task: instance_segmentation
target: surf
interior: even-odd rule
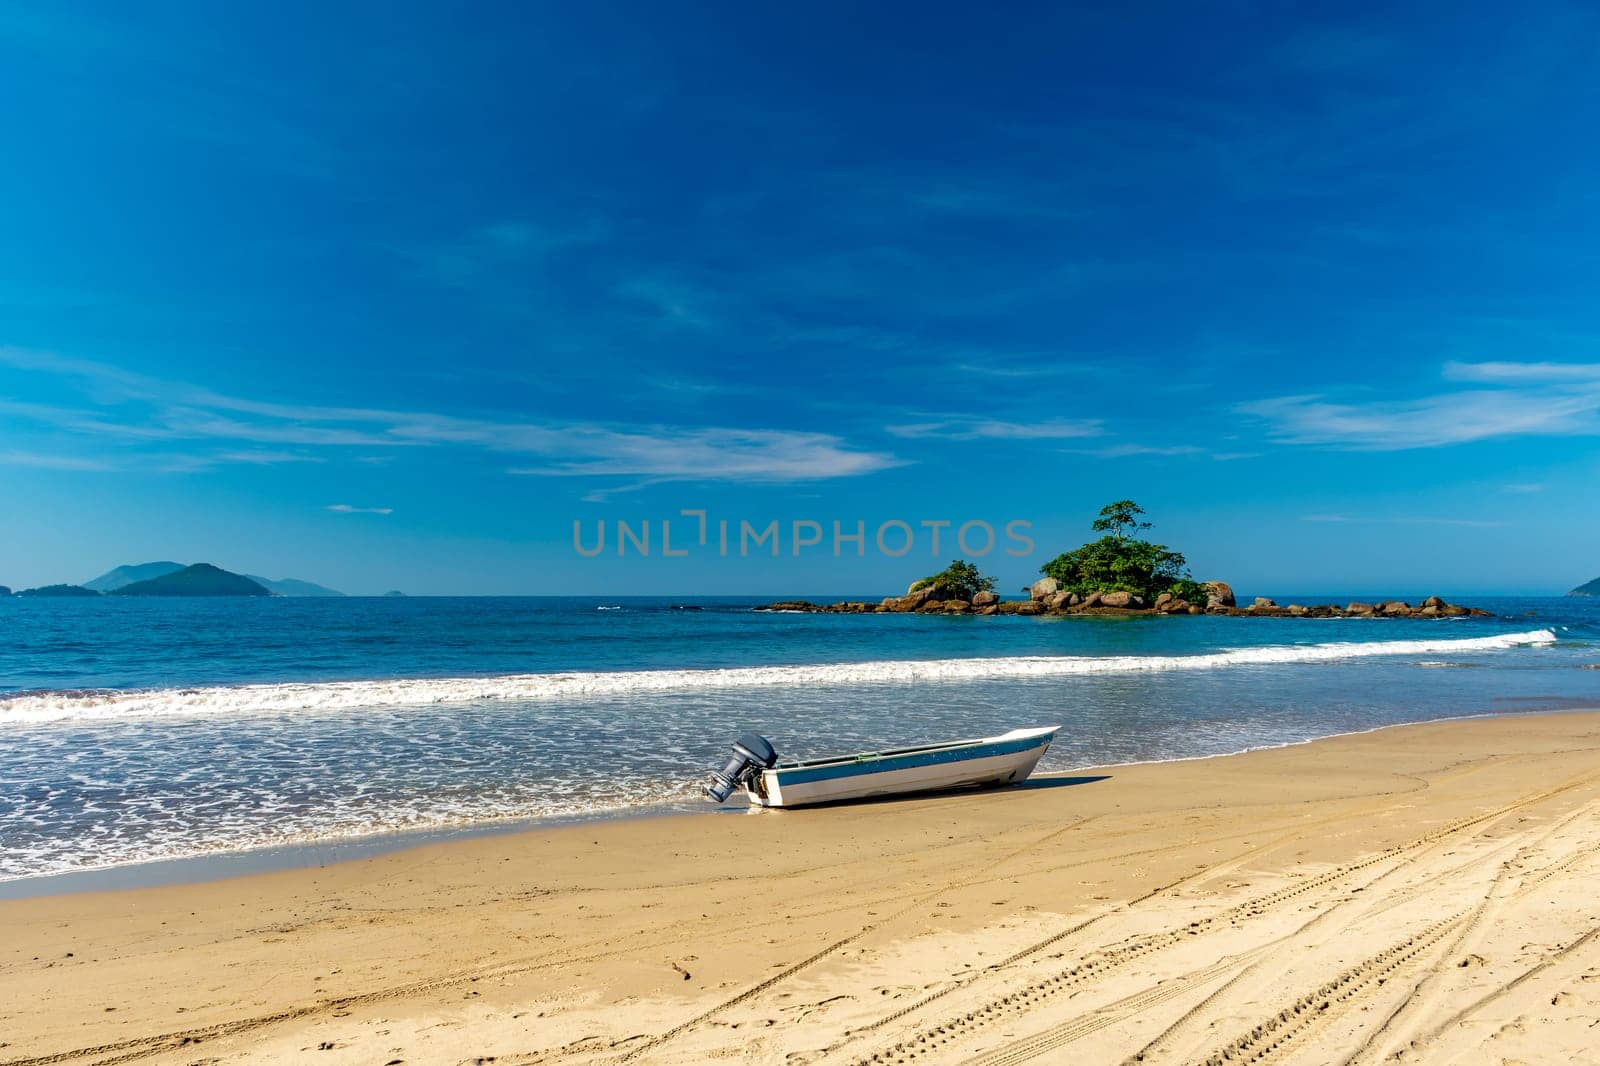
[[[1038,656],[871,661],[725,668],[518,674],[472,677],[259,684],[138,690],[24,692],[0,699],[0,723],[27,724],[159,716],[192,716],[333,711],[378,707],[459,705],[482,701],[519,702],[600,699],[642,694],[798,686],[844,686],[1063,678],[1079,675],[1214,670],[1253,666],[1327,662],[1387,656],[1412,656],[1501,651],[1557,643],[1557,635],[1549,628],[1481,637],[1274,645],[1184,655]]]

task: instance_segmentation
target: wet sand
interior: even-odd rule
[[[1420,724],[1220,759],[1125,767],[1036,780],[1025,788],[803,811],[671,817],[587,824],[440,843],[319,869],[279,871],[215,882],[0,901],[0,1063],[208,1062],[425,1063],[885,1063],[1354,1062],[1600,1062],[1600,712]]]

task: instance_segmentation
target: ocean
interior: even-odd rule
[[[375,847],[498,825],[708,809],[697,789],[740,731],[762,731],[785,757],[810,757],[1051,724],[1064,726],[1040,771],[1207,756],[1443,717],[1600,707],[1600,600],[1568,598],[1462,598],[1497,617],[1447,620],[855,616],[754,612],[758,599],[555,598],[143,599],[63,600],[0,598],[0,883],[179,859],[364,842]],[[1343,602],[1351,597],[1277,596],[1278,602]]]

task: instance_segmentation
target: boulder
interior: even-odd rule
[[[1175,598],[1171,592],[1162,592],[1156,599],[1154,605],[1156,610],[1164,610]]]
[[[1034,600],[1019,602],[1016,606],[1014,613],[1020,615],[1036,615],[1042,612],[1042,608],[1038,601]]]
[[[1411,609],[1409,603],[1402,601],[1390,601],[1381,605],[1380,609],[1384,614],[1400,616],[1410,613]]]
[[[948,613],[962,613],[969,612],[972,606],[970,602],[962,599],[953,599],[944,601],[943,608]]]
[[[923,601],[917,609],[926,612],[941,611],[944,605],[942,600],[932,599],[931,598]]]
[[[1069,604],[1071,594],[1064,591],[1058,591],[1042,601],[1049,610],[1056,611],[1064,610]]]
[[[1309,613],[1307,608],[1303,605],[1297,604],[1290,604],[1287,609],[1289,613],[1294,616],[1303,616]]]
[[[1035,601],[1042,600],[1060,591],[1060,585],[1056,579],[1049,577],[1044,577],[1033,583],[1029,588],[1030,598]]]
[[[1206,608],[1230,608],[1236,605],[1235,595],[1230,585],[1220,581],[1212,581],[1204,583],[1207,594]]]
[[[975,608],[975,613],[981,615],[994,615],[999,613],[999,605],[996,603],[992,603]]]
[[[933,598],[937,590],[931,586],[909,593],[902,598],[903,610],[914,610],[924,605]]]
[[[1442,608],[1448,605],[1441,597],[1434,595],[1426,598],[1422,603],[1422,607],[1426,608],[1430,607],[1437,608]]]
[[[1180,598],[1169,598],[1165,604],[1160,603],[1156,604],[1156,610],[1169,614],[1189,613],[1194,606],[1187,601]]]
[[[1201,615],[1205,613],[1205,610],[1197,605],[1189,605],[1186,612],[1191,615]]]
[[[1104,594],[1096,592],[1089,595],[1083,599],[1080,605],[1085,608],[1094,608],[1102,605]]]
[[[998,595],[992,591],[979,591],[972,598],[971,602],[974,607],[980,607],[992,605],[998,602]]]
[[[1419,613],[1424,616],[1431,617],[1436,617],[1440,615],[1440,610],[1439,606],[1432,604],[1427,604],[1421,608]]]
[[[1084,597],[1080,594],[1076,593],[1071,593],[1067,602],[1067,607],[1077,607],[1083,605],[1084,601]]]
[[[1251,605],[1255,608],[1272,608],[1277,606],[1274,600],[1266,597],[1256,597]]]
[[[1346,608],[1346,612],[1351,615],[1366,616],[1370,616],[1376,613],[1376,609],[1372,604],[1360,602],[1351,602]]]
[[[1103,594],[1100,598],[1101,605],[1107,607],[1141,609],[1145,606],[1143,599],[1136,594],[1125,591],[1114,591]]]

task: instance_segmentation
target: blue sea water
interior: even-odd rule
[[[1473,600],[1497,617],[1466,620],[1344,620],[1181,618],[994,618],[755,613],[755,600],[526,598],[276,599],[0,599],[0,880],[392,833],[701,806],[695,789],[735,734],[749,727],[767,734],[785,756],[805,757],[1057,723],[1065,726],[1041,770],[1212,755],[1408,721],[1600,706],[1600,601],[1563,598]],[[1337,602],[1344,597],[1278,596],[1279,602]]]

